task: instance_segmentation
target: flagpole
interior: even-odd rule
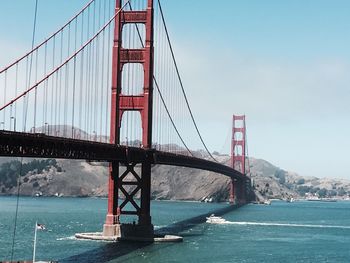
[[[36,250],[36,246],[37,232],[37,220],[35,226],[34,241],[33,256],[33,263],[35,263]]]

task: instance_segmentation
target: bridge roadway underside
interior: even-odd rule
[[[74,139],[49,136],[42,134],[25,133],[8,131],[0,131],[0,156],[17,157],[49,158],[70,159],[78,159],[100,161],[118,161],[122,163],[128,163],[132,162],[137,163],[148,160],[153,164],[179,166],[206,170],[225,175],[238,180],[247,178],[243,174],[225,165],[215,162],[199,158],[171,153],[163,152],[152,149],[147,149],[117,145],[106,143],[94,142]]]

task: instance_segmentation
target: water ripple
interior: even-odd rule
[[[271,226],[290,227],[294,227],[313,228],[323,228],[342,229],[350,229],[350,226],[329,225],[320,225],[304,224],[284,223],[261,222],[244,222],[246,221],[241,222],[237,222],[229,221],[225,220],[225,221],[218,223],[210,223],[213,224],[219,224],[228,225],[226,224],[235,225],[241,225],[246,226],[250,225],[257,226]]]

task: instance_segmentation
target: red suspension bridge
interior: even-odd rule
[[[154,232],[150,214],[151,186],[151,166],[157,164],[189,167],[211,171],[231,177],[230,202],[243,204],[247,202],[250,189],[250,180],[246,173],[245,116],[233,116],[232,157],[231,167],[219,163],[209,151],[200,133],[190,106],[179,72],[160,2],[151,0],[92,0],[77,14],[57,31],[22,57],[0,71],[0,156],[81,159],[109,162],[108,210],[103,230],[105,236],[141,237],[153,237]],[[123,216],[132,215],[139,217],[137,224],[123,224]],[[193,148],[203,148],[194,152]]]

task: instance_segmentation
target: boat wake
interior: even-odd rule
[[[70,237],[65,237],[55,239],[58,241],[71,240],[77,240],[75,236],[68,236]]]
[[[156,225],[155,224],[154,229],[157,230],[167,227],[167,225]]]
[[[209,222],[212,224],[220,224],[233,225],[252,226],[267,226],[286,227],[291,227],[310,228],[323,228],[342,229],[350,229],[350,226],[329,225],[322,225],[302,224],[284,223],[280,223],[260,222],[238,222],[228,221],[224,219],[222,221],[216,222]]]

